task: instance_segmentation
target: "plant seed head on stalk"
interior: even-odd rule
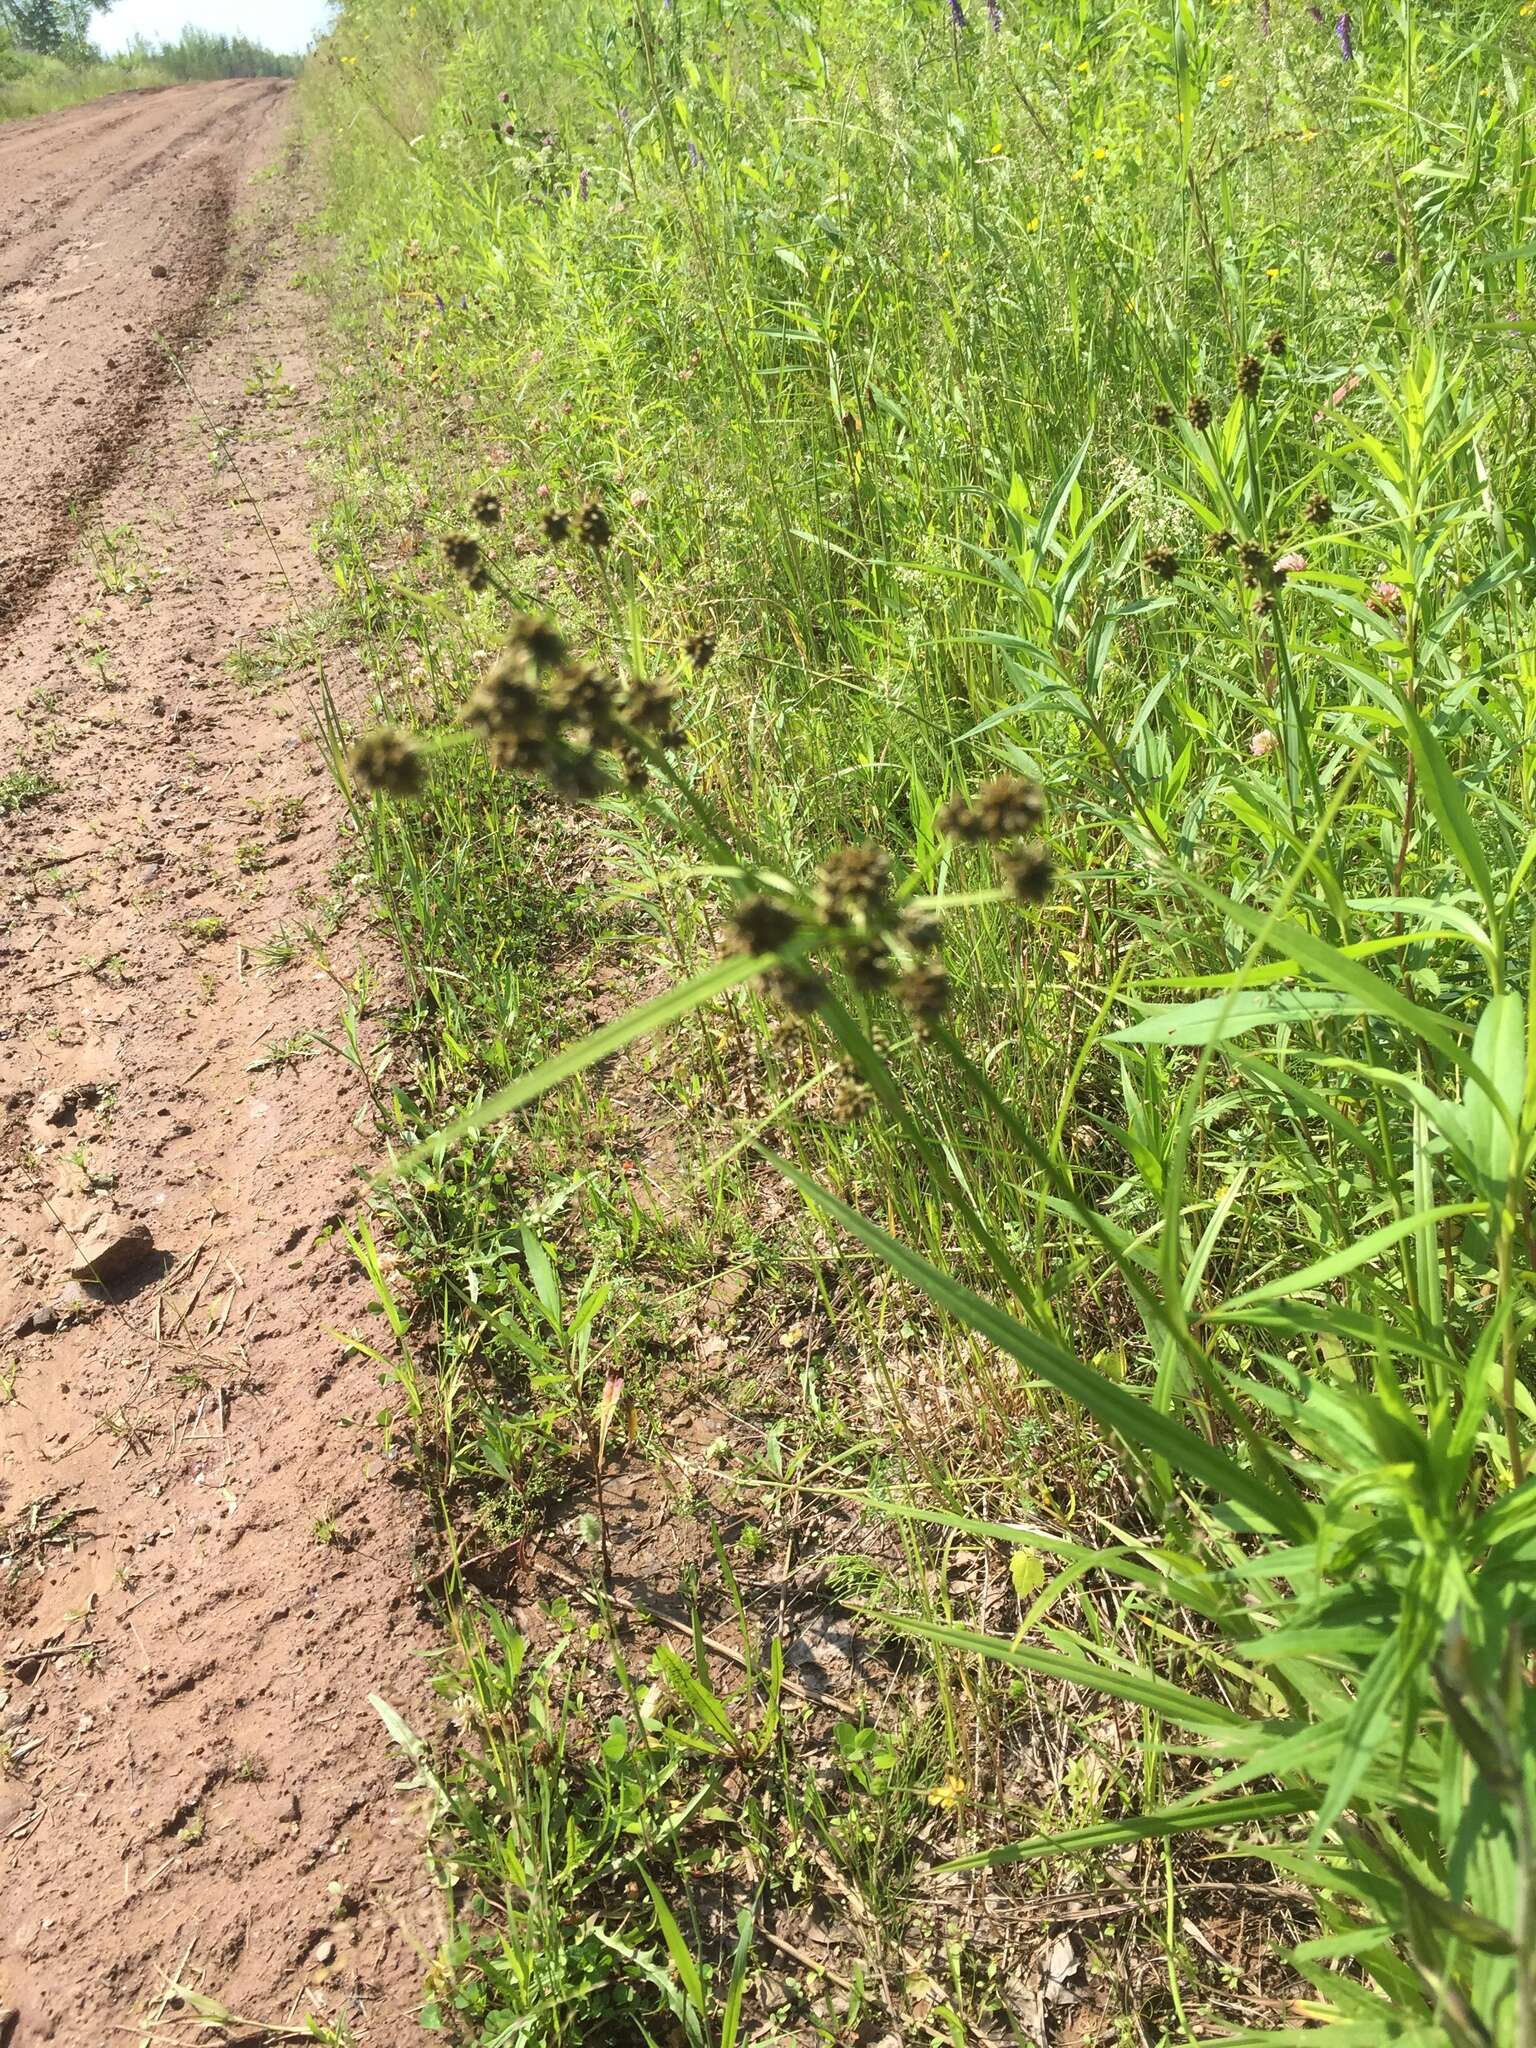
[[[828,923],[845,926],[858,918],[871,925],[882,920],[887,909],[890,861],[884,849],[871,844],[842,847],[825,862],[818,873],[817,903]]]
[[[1051,893],[1055,873],[1053,863],[1044,849],[1037,846],[1029,846],[1020,850],[1001,854],[998,863],[1003,883],[1020,903],[1033,906],[1043,903]]]
[[[726,947],[729,952],[753,955],[777,952],[795,936],[800,928],[800,920],[788,909],[772,897],[759,893],[734,905],[726,915],[731,934]]]
[[[702,671],[713,658],[716,650],[716,641],[714,633],[707,629],[701,629],[690,636],[685,643],[685,653],[695,671]]]
[[[685,744],[685,736],[676,722],[677,694],[662,682],[651,678],[638,678],[632,682],[622,707],[622,716],[635,728],[651,734],[665,747],[676,748]]]
[[[565,643],[554,623],[546,617],[526,613],[514,621],[509,634],[509,645],[523,651],[531,661],[540,666],[554,666],[562,660],[565,652]]]
[[[1235,535],[1228,529],[1223,527],[1212,533],[1206,543],[1207,551],[1214,556],[1224,556],[1237,545]]]
[[[1266,337],[1265,346],[1268,355],[1277,358],[1284,358],[1287,352],[1287,338],[1283,329],[1277,328]]]
[[[626,788],[631,794],[639,795],[648,787],[650,779],[649,764],[639,750],[626,743],[620,743],[615,750]]]
[[[937,830],[946,837],[967,841],[977,841],[982,835],[981,823],[967,799],[957,796],[948,800],[935,812],[935,825]]]
[[[560,671],[550,687],[548,702],[550,714],[559,725],[584,725],[595,742],[605,742],[612,732],[618,693],[616,682],[599,668],[570,666]]]
[[[585,503],[579,516],[578,529],[580,539],[597,552],[601,552],[608,547],[612,539],[612,528],[604,507],[597,499],[591,499]]]
[[[1176,551],[1163,545],[1148,550],[1143,558],[1146,569],[1157,580],[1170,582],[1178,576],[1181,562]]]
[[[844,964],[855,987],[866,994],[876,994],[887,985],[894,970],[894,964],[889,953],[873,939],[866,938],[854,942],[844,950]]]
[[[1334,515],[1334,509],[1331,501],[1325,493],[1319,491],[1313,494],[1308,500],[1304,508],[1304,517],[1307,523],[1315,527],[1321,527],[1330,523]]]
[[[1238,559],[1245,581],[1252,587],[1268,587],[1275,577],[1268,550],[1257,542],[1247,541],[1240,544],[1238,551]]]
[[[897,925],[897,936],[912,952],[923,953],[935,950],[941,946],[943,937],[942,921],[936,913],[927,909],[912,908],[903,913]]]
[[[1003,774],[990,780],[977,791],[971,806],[982,838],[993,843],[1029,832],[1039,823],[1044,811],[1044,796],[1039,786],[1027,778],[1013,774]]]
[[[398,797],[414,796],[420,792],[424,781],[424,757],[422,748],[411,736],[393,727],[381,727],[360,736],[349,753],[349,767],[356,782],[372,792]]]
[[[1197,393],[1190,398],[1186,410],[1186,416],[1190,425],[1198,431],[1204,431],[1210,426],[1213,416],[1213,409],[1210,400],[1202,394]]]
[[[852,1125],[869,1109],[874,1100],[873,1090],[858,1076],[845,1071],[840,1079],[833,1097],[831,1115],[837,1124],[844,1127]]]
[[[472,590],[484,589],[487,580],[480,544],[471,537],[464,535],[449,535],[443,541],[444,554],[452,570],[465,578]]]
[[[783,965],[769,971],[764,978],[765,986],[774,998],[795,1016],[807,1016],[815,1013],[827,998],[828,990],[824,981],[817,975],[803,968]]]
[[[1236,376],[1237,390],[1243,398],[1251,401],[1259,396],[1262,386],[1264,370],[1261,360],[1255,354],[1245,354],[1239,363]]]
[[[552,510],[543,515],[542,526],[546,539],[552,544],[559,544],[568,538],[571,530],[572,520],[568,511]]]
[[[896,991],[903,1005],[911,1016],[920,1035],[924,1034],[941,1016],[950,999],[952,986],[946,970],[936,963],[924,961],[917,964],[905,971],[897,981]]]
[[[1267,617],[1274,611],[1274,596],[1267,591],[1261,591],[1255,598],[1252,609],[1255,617],[1261,619]]]
[[[502,516],[502,503],[497,493],[488,489],[483,489],[475,494],[470,503],[471,516],[480,524],[489,527],[500,523]]]
[[[1173,407],[1168,402],[1157,402],[1151,409],[1151,420],[1155,427],[1166,430],[1172,427],[1175,416]]]

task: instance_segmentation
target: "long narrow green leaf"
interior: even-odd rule
[[[1313,1513],[1300,1496],[1269,1485],[1229,1455],[1128,1389],[1118,1386],[904,1246],[786,1161],[765,1154],[813,1206],[821,1208],[936,1304],[1088,1410],[1134,1448],[1163,1459],[1184,1477],[1247,1509],[1259,1522],[1304,1541],[1313,1532]]]
[[[1242,1717],[1215,1699],[1194,1695],[1149,1674],[1104,1663],[1063,1650],[1037,1648],[948,1624],[931,1622],[915,1617],[894,1617],[883,1609],[879,1617],[885,1627],[933,1642],[956,1653],[977,1656],[1013,1668],[1133,1702],[1180,1726],[1228,1729],[1242,1725]]]
[[[1198,1806],[1170,1809],[1116,1821],[1101,1822],[1051,1835],[1042,1835],[945,1862],[932,1871],[935,1876],[971,1869],[996,1867],[1046,1856],[1063,1856],[1089,1849],[1111,1847],[1127,1842],[1170,1838],[1188,1833],[1289,1817],[1309,1812],[1316,1801],[1309,1796],[1283,1791],[1273,1791],[1239,1798],[1206,1801]]]
[[[1425,1224],[1436,1224],[1449,1218],[1477,1214],[1480,1204],[1457,1203],[1439,1206],[1422,1216],[1416,1213],[1386,1225],[1295,1272],[1282,1275],[1224,1303],[1212,1312],[1228,1320],[1240,1316],[1248,1309],[1270,1301],[1308,1292],[1365,1264]]]
[[[772,956],[730,956],[657,998],[630,1011],[602,1029],[576,1042],[457,1118],[395,1162],[394,1174],[409,1172],[438,1152],[505,1116],[640,1038],[679,1019],[716,995],[753,977],[772,963]]]

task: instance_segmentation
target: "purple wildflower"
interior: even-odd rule
[[[994,33],[1001,33],[1003,26],[1003,19],[1001,7],[998,0],[986,0],[987,11],[990,27]]]
[[[578,198],[582,201],[586,201],[589,197],[590,175],[588,168],[583,167],[579,173],[578,186]]]
[[[949,9],[954,27],[962,32],[968,25],[960,0],[948,0]]]
[[[446,306],[444,301],[439,292],[434,292],[433,297],[437,310],[441,313],[446,313]]]
[[[1350,16],[1348,12],[1343,12],[1338,16],[1335,26],[1335,30],[1342,58],[1348,62],[1353,61],[1354,54]]]
[[[695,142],[690,138],[687,144],[688,155],[692,168],[696,171],[701,169],[704,164],[704,159]]]

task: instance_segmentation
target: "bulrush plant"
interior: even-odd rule
[[[1323,1927],[1294,1957],[1319,1988],[1315,2011],[1351,2039],[1527,2043],[1536,2020],[1536,1709],[1527,1634],[1536,1551],[1536,1482],[1527,1477],[1530,1401],[1519,1380],[1520,1343],[1536,1318],[1530,1178],[1536,1147],[1526,1002],[1511,981],[1507,947],[1517,932],[1536,958],[1521,895],[1532,848],[1498,880],[1441,746],[1413,703],[1403,641],[1380,639],[1385,738],[1359,734],[1290,869],[1276,861],[1266,904],[1219,896],[1198,873],[1169,867],[1166,886],[1213,910],[1243,941],[1215,993],[1154,1006],[1104,1039],[1157,1083],[1168,1112],[1158,1215],[1134,1234],[1080,1196],[1058,1150],[999,1093],[948,1019],[954,988],[942,954],[948,921],[989,902],[1043,903],[1054,881],[1042,789],[1024,775],[999,773],[936,808],[935,829],[994,861],[991,887],[926,895],[881,845],[836,847],[804,882],[731,853],[731,825],[682,774],[678,696],[666,683],[585,664],[548,620],[523,615],[464,707],[460,721],[496,767],[540,780],[559,800],[639,804],[729,886],[718,960],[485,1100],[403,1162],[434,1156],[644,1034],[750,979],[821,1038],[839,1079],[835,1123],[883,1110],[917,1150],[994,1292],[923,1256],[789,1158],[774,1161],[807,1202],[980,1343],[1079,1405],[1120,1446],[1147,1508],[1141,1526],[1099,1546],[871,1497],[873,1508],[1039,1552],[1065,1573],[1100,1573],[1153,1635],[1185,1644],[1185,1680],[1059,1627],[1009,1639],[910,1614],[883,1621],[940,1649],[1130,1702],[1182,1764],[1179,1798],[1121,1819],[1001,1844],[946,1864],[955,1871],[1207,1831],[1308,1885]],[[973,1182],[953,1166],[882,1047],[899,1019],[1043,1191],[1133,1301],[1153,1374],[1143,1387],[1103,1374],[1077,1356],[1048,1297],[1017,1267]],[[1232,1087],[1313,1134],[1309,1147],[1388,1197],[1306,1262],[1219,1284],[1256,1170],[1236,1159],[1195,1236],[1186,1207],[1198,1136]],[[1396,745],[1403,805],[1420,788],[1460,884],[1434,900],[1397,899],[1417,931],[1441,923],[1469,949],[1455,1002],[1432,1007],[1330,923],[1363,908],[1328,871],[1340,822],[1363,776],[1387,777]],[[353,775],[380,794],[408,797],[459,738],[410,743],[388,729],[365,734],[350,757]],[[1210,471],[1215,505],[1246,523],[1264,523],[1223,471]]]
[[[1049,2037],[1031,1943],[1077,1942],[1084,2040],[1301,2039],[1536,2048],[1536,1492],[1530,1338],[1536,1323],[1532,471],[1526,386],[1529,104],[1488,53],[1520,28],[1488,11],[1352,16],[1347,40],[1303,9],[1003,10],[829,0],[815,19],[755,5],[554,0],[539,10],[402,11],[346,0],[336,51],[400,93],[384,122],[339,60],[324,85],[356,273],[388,278],[387,361],[360,382],[337,563],[391,723],[357,741],[358,817],[420,988],[421,1063],[400,1118],[398,1190],[446,1362],[402,1373],[446,1498],[489,1472],[527,1515],[509,1442],[543,1426],[553,1368],[473,1394],[538,1215],[591,1289],[692,1301],[677,1246],[696,1227],[705,1266],[791,1274],[758,1335],[788,1392],[772,1416],[709,1377],[709,1430],[764,1443],[732,1472],[745,1524],[773,1524],[787,1560],[814,1559],[859,1640],[829,1763],[785,1705],[794,1566],[751,1588],[747,1551],[716,1554],[740,1686],[722,1705],[697,1609],[687,1672],[639,1656],[616,1615],[622,1546],[594,1596],[621,1720],[583,1761],[585,1695],[556,1650],[541,1671],[501,1606],[465,1603],[477,1748],[443,1793],[441,1840],[463,1910],[439,1974],[478,2042],[580,2039],[619,2000],[627,2039],[835,2038],[864,2020],[922,2042]],[[623,900],[647,998],[557,1029],[527,923],[566,911],[550,838]],[[613,1055],[674,1029],[656,1064],[698,1140],[699,1223],[645,1219],[603,1079]],[[846,1902],[839,1999],[791,2011],[764,1992],[807,1896]],[[1130,1897],[1127,1989],[1102,1992],[1109,1946],[1059,1905]],[[566,1468],[603,1472],[591,1389],[611,1382],[607,1300]],[[1213,1971],[1185,1937],[1208,1883],[1235,1900]],[[450,568],[424,546],[397,576],[385,540],[419,524],[461,527]],[[424,451],[405,399],[464,391]],[[627,1373],[625,1421],[669,1433],[672,1416]],[[373,434],[397,433],[413,468],[380,483]]]

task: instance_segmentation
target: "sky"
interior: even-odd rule
[[[216,33],[243,34],[277,52],[303,52],[332,13],[328,0],[117,0],[108,12],[93,16],[91,40],[106,53],[118,51],[137,35],[155,41],[175,40],[188,24]]]

